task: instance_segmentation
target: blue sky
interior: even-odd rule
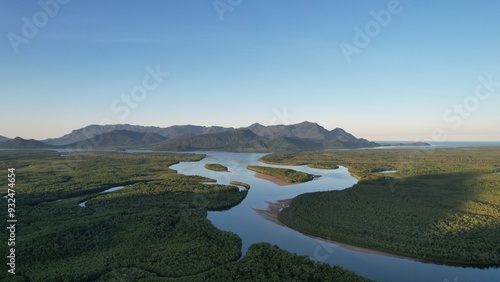
[[[90,124],[121,123],[160,126],[182,124],[215,125],[241,127],[257,122],[265,125],[297,123],[305,120],[317,122],[328,129],[341,127],[357,136],[373,140],[500,140],[500,22],[498,1],[378,1],[251,1],[247,0],[187,1],[102,1],[53,0],[28,1],[0,0],[0,136],[42,139],[59,136]]]

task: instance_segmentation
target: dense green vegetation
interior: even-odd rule
[[[209,271],[188,277],[170,278],[162,278],[153,273],[136,268],[122,268],[112,271],[101,277],[98,281],[127,281],[131,280],[138,281],[184,281],[188,282],[205,281],[316,281],[370,281],[337,266],[333,267],[323,264],[312,262],[308,257],[293,255],[267,243],[259,243],[251,246],[243,259],[226,264],[223,266],[214,268]]]
[[[338,162],[334,159],[330,160],[326,158],[317,158],[313,160],[299,157],[302,155],[296,153],[292,153],[288,152],[289,153],[277,153],[266,155],[258,160],[262,162],[270,164],[283,164],[296,166],[305,165],[312,168],[325,169],[338,169],[339,167]]]
[[[312,163],[307,165],[312,168],[325,169],[339,169],[339,167],[340,166],[329,163]]]
[[[209,170],[216,171],[228,171],[228,169],[227,167],[220,164],[205,164],[204,167]]]
[[[325,238],[350,244],[384,251],[405,256],[434,261],[470,264],[500,264],[500,192],[500,176],[494,173],[500,159],[500,148],[460,148],[456,149],[421,150],[361,150],[287,154],[274,154],[265,156],[261,159],[266,162],[286,165],[318,163],[346,165],[360,181],[354,187],[340,191],[321,192],[300,195],[294,199],[289,207],[284,209],[279,215],[279,219],[290,227]],[[378,170],[398,170],[392,174],[371,173]]]
[[[315,178],[314,176],[306,173],[290,169],[278,168],[269,167],[261,166],[255,166],[247,165],[247,169],[260,173],[276,177],[286,182],[291,183],[300,183],[309,181]]]
[[[111,187],[125,185],[138,182],[149,182],[175,178],[180,184],[216,181],[203,177],[189,177],[181,175],[177,175],[176,171],[167,167],[180,161],[198,161],[205,155],[185,154],[142,154],[142,155],[106,152],[94,153],[58,153],[46,151],[1,151],[1,164],[15,167],[19,173],[18,181],[22,192],[17,197],[23,204],[32,205],[78,196],[87,195],[105,190]]]
[[[219,230],[206,219],[207,211],[227,209],[237,204],[245,198],[247,190],[241,191],[234,186],[200,184],[209,180],[203,177],[179,175],[167,166],[180,161],[194,161],[202,159],[204,155],[184,154],[62,153],[42,151],[0,151],[0,165],[7,176],[7,168],[16,168],[16,233],[16,277],[3,270],[0,277],[12,281],[149,281],[226,281],[238,276],[247,279],[252,276],[272,279],[278,277],[285,279],[299,277],[304,280],[314,280],[318,277],[360,279],[350,272],[318,264],[266,245],[253,246],[247,256],[241,260],[241,239],[233,233]],[[97,194],[110,186],[127,185],[122,189],[113,193]],[[84,200],[88,200],[86,209],[77,205]],[[7,253],[7,244],[2,244],[2,254]],[[2,236],[7,237],[6,229],[2,228]],[[3,223],[7,218],[6,213],[2,213]],[[287,269],[283,275],[280,268]],[[307,264],[301,269],[302,262]]]
[[[246,189],[250,189],[250,185],[246,183],[238,181],[230,181],[230,184],[233,185],[245,187]]]
[[[360,277],[337,266],[331,267],[325,264],[315,263],[305,256],[297,256],[289,253],[267,243],[260,243],[251,245],[245,257],[240,261],[235,262],[224,267],[217,268],[203,276],[204,281],[302,281],[369,281]]]

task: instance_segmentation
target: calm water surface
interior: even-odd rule
[[[231,181],[240,181],[248,183],[251,187],[247,196],[240,204],[227,211],[219,212],[208,212],[208,219],[218,228],[233,232],[242,238],[242,252],[245,253],[251,244],[259,242],[268,242],[288,251],[301,255],[306,255],[317,261],[341,266],[365,277],[380,281],[476,281],[500,281],[500,268],[481,269],[470,267],[459,267],[419,262],[414,260],[367,253],[350,249],[318,239],[312,238],[294,230],[277,224],[266,219],[257,213],[254,209],[264,210],[268,208],[267,202],[275,202],[279,200],[292,198],[300,194],[311,192],[331,190],[341,190],[352,186],[358,181],[343,167],[337,170],[328,170],[314,169],[303,166],[274,166],[291,168],[313,174],[323,176],[307,183],[284,186],[279,186],[271,182],[254,177],[255,173],[246,169],[246,165],[266,165],[257,160],[262,154],[215,152],[204,152],[208,157],[198,162],[182,162],[171,167],[180,173],[188,175],[199,175],[216,179],[218,183],[227,184]],[[207,163],[219,163],[228,167],[231,172],[217,172],[206,170],[203,166]]]
[[[99,194],[111,193],[122,189],[125,187],[123,186],[116,186],[118,187],[113,187],[98,193]],[[79,203],[80,208],[81,207],[86,207],[86,205],[89,199],[87,200]],[[62,200],[58,200],[56,201],[60,201]]]
[[[383,146],[379,147],[369,148],[368,149],[417,149],[424,150],[433,149],[448,148],[471,147],[496,147],[500,146],[500,141],[452,141],[440,142],[426,141],[430,146]],[[410,141],[376,141],[377,143],[382,144],[396,144],[403,143],[409,144],[414,142]]]

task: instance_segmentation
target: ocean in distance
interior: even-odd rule
[[[430,149],[449,148],[472,147],[495,147],[500,146],[500,141],[456,141],[434,142],[424,142],[429,144],[429,146],[419,145],[421,146],[407,145],[402,146],[397,144],[411,144],[416,142],[414,141],[373,141],[379,144],[386,144],[391,146],[383,146],[371,148],[368,149],[423,149],[421,150]]]

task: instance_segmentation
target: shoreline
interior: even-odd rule
[[[254,177],[261,179],[263,179],[271,182],[279,186],[284,186],[298,184],[300,183],[290,183],[283,180],[277,177],[266,174],[260,173],[261,172],[256,172],[254,175]]]
[[[319,237],[293,228],[285,224],[278,219],[278,215],[282,208],[288,207],[293,199],[287,199],[279,200],[275,202],[266,201],[269,207],[265,210],[253,208],[252,209],[264,218],[277,224],[291,229],[311,238],[324,241],[330,243],[334,244],[345,249],[365,253],[379,255],[396,258],[413,260],[414,261],[446,264],[442,262],[437,262],[427,261],[416,258],[407,257],[399,255],[376,250],[347,244],[332,240]]]
[[[251,209],[253,210],[266,219],[275,223],[279,225],[287,227],[291,229],[296,230],[294,229],[289,227],[283,223],[278,219],[278,215],[282,208],[289,206],[289,205],[293,199],[285,199],[281,200],[276,201],[278,202],[273,202],[265,201],[268,205],[268,209],[265,210],[253,208]]]
[[[287,199],[278,200],[275,202],[266,201],[269,207],[265,210],[253,208],[252,209],[267,220],[271,221],[277,224],[298,232],[308,237],[330,243],[348,250],[377,255],[394,258],[411,260],[418,262],[460,267],[469,267],[480,268],[499,267],[496,265],[468,264],[463,263],[440,261],[422,259],[400,255],[386,252],[374,249],[371,249],[348,244],[320,237],[293,228],[285,224],[278,219],[279,212],[284,208],[289,206],[293,199],[291,198]]]

